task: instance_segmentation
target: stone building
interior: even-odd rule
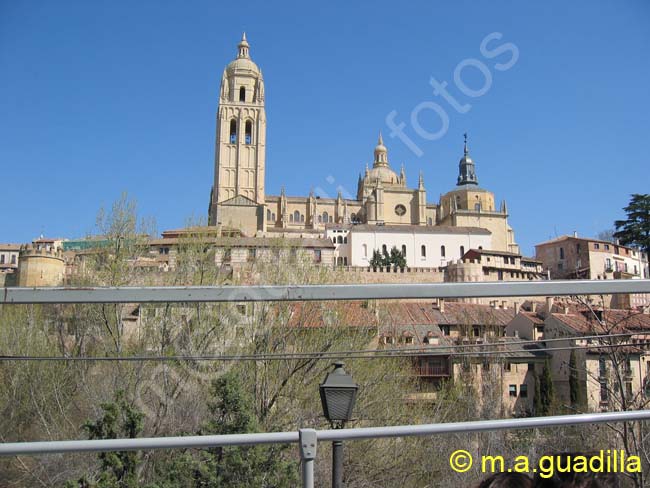
[[[590,279],[594,280],[617,279],[637,279],[648,278],[650,274],[648,267],[648,256],[640,250],[611,242],[578,237],[575,233],[572,237],[567,235],[545,242],[536,245],[536,258],[542,262],[544,269],[551,279]],[[602,305],[618,308],[636,308],[650,305],[650,294],[624,294],[603,297]]]
[[[11,286],[15,284],[15,279],[17,275],[18,265],[18,261],[20,246],[19,244],[0,243],[0,286]]]
[[[47,239],[41,238],[34,241],[30,244],[22,245],[19,252],[17,285],[21,287],[62,286],[64,282],[65,268],[65,263],[60,239]]]
[[[648,390],[650,371],[650,352],[646,344],[650,338],[650,317],[649,313],[629,310],[592,308],[570,304],[550,304],[533,312],[520,311],[506,327],[506,335],[537,342],[555,350],[551,352],[551,370],[557,396],[562,404],[571,405],[570,379],[572,372],[570,366],[571,348],[575,348],[576,369],[574,373],[580,384],[583,396],[581,400],[589,411],[620,409],[620,387],[612,382],[620,376],[627,401],[645,400]],[[631,334],[628,336],[610,337],[610,334]]]
[[[479,187],[474,162],[470,155],[466,137],[463,157],[459,160],[459,175],[456,188],[444,194],[437,203],[428,203],[423,177],[419,175],[417,187],[411,188],[407,185],[406,171],[403,165],[398,174],[391,166],[387,149],[380,134],[374,153],[373,160],[358,177],[356,199],[344,198],[340,192],[336,198],[321,198],[312,192],[307,196],[287,196],[283,188],[278,196],[265,193],[266,143],[265,85],[261,69],[251,60],[249,43],[244,35],[238,46],[236,59],[227,65],[223,73],[217,114],[214,177],[209,206],[209,225],[238,228],[247,236],[311,237],[324,237],[327,225],[403,226],[406,233],[411,226],[427,229],[442,227],[478,228],[488,230],[491,236],[491,248],[515,253],[519,251],[511,228],[508,223],[508,212],[504,201],[497,209],[494,193]],[[357,260],[350,255],[347,261]]]

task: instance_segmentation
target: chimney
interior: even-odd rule
[[[441,313],[444,313],[445,311],[445,303],[443,298],[440,298],[439,301],[439,309]]]
[[[507,309],[507,302],[508,301],[504,300],[502,302],[502,309],[505,310]]]
[[[576,238],[578,237],[578,232],[576,231],[573,232],[573,237]]]
[[[551,313],[552,311],[553,306],[554,302],[554,297],[546,297],[546,303],[545,310],[547,313]]]
[[[519,303],[514,301],[513,306],[515,312],[516,314],[519,310]]]

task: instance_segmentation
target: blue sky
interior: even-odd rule
[[[455,186],[463,133],[467,130],[480,184],[507,201],[515,233],[524,253],[533,254],[533,244],[563,233],[594,235],[621,218],[630,193],[649,193],[648,163],[650,124],[650,1],[515,1],[330,2],[313,2],[115,1],[16,2],[0,0],[0,165],[3,175],[0,203],[4,213],[0,242],[26,242],[43,232],[49,236],[80,237],[94,231],[98,208],[109,205],[125,191],[138,202],[140,215],[155,218],[159,232],[206,216],[213,171],[215,116],[222,69],[234,56],[243,29],[247,32],[252,57],[264,71],[268,120],[266,194],[277,194],[284,184],[289,195],[306,195],[312,187],[334,196],[339,186],[354,194],[358,173],[371,161],[378,130],[383,130],[393,168],[405,164],[409,185],[416,186],[419,171],[423,172],[430,202]],[[449,117],[448,129],[433,141],[418,136],[410,117],[416,107],[435,104]],[[490,51],[510,42],[519,53],[515,64],[505,71],[495,68],[513,58],[510,51],[489,59],[481,53],[481,41],[495,31],[503,37],[488,44]],[[418,157],[399,139],[391,137],[385,118],[391,111],[423,153]],[[440,96],[435,96],[429,79],[448,82],[447,89],[458,103],[472,105],[461,114]],[[422,128],[433,134],[441,129],[441,117],[425,108],[417,114]],[[466,96],[457,86],[453,74],[460,64],[465,91],[486,88],[480,97]],[[492,82],[487,86],[477,62],[486,67]]]

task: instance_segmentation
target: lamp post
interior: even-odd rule
[[[345,423],[351,419],[352,412],[356,398],[358,387],[353,381],[351,376],[344,371],[342,362],[334,362],[334,370],[327,375],[323,383],[319,386],[322,405],[325,416],[333,429],[339,429],[344,427]],[[342,441],[338,440],[332,442],[332,488],[342,488],[343,468],[343,446]]]

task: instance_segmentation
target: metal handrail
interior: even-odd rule
[[[575,280],[459,283],[402,284],[310,285],[206,286],[166,287],[87,287],[81,288],[37,287],[33,288],[7,287],[0,289],[0,304],[57,303],[161,303],[180,302],[281,301],[344,300],[388,299],[476,298],[493,297],[513,297],[591,295],[629,293],[650,293],[650,279],[638,280]]]
[[[513,429],[525,429],[597,423],[639,421],[650,420],[650,410],[582,414],[541,417],[432,424],[391,426],[324,430],[304,429],[286,432],[196,436],[95,440],[57,441],[11,443],[0,444],[0,456],[28,455],[79,452],[145,450],[179,448],[207,448],[263,444],[299,443],[303,484],[303,488],[313,488],[314,478],[313,473],[318,441],[338,441],[461,433],[480,432]]]

